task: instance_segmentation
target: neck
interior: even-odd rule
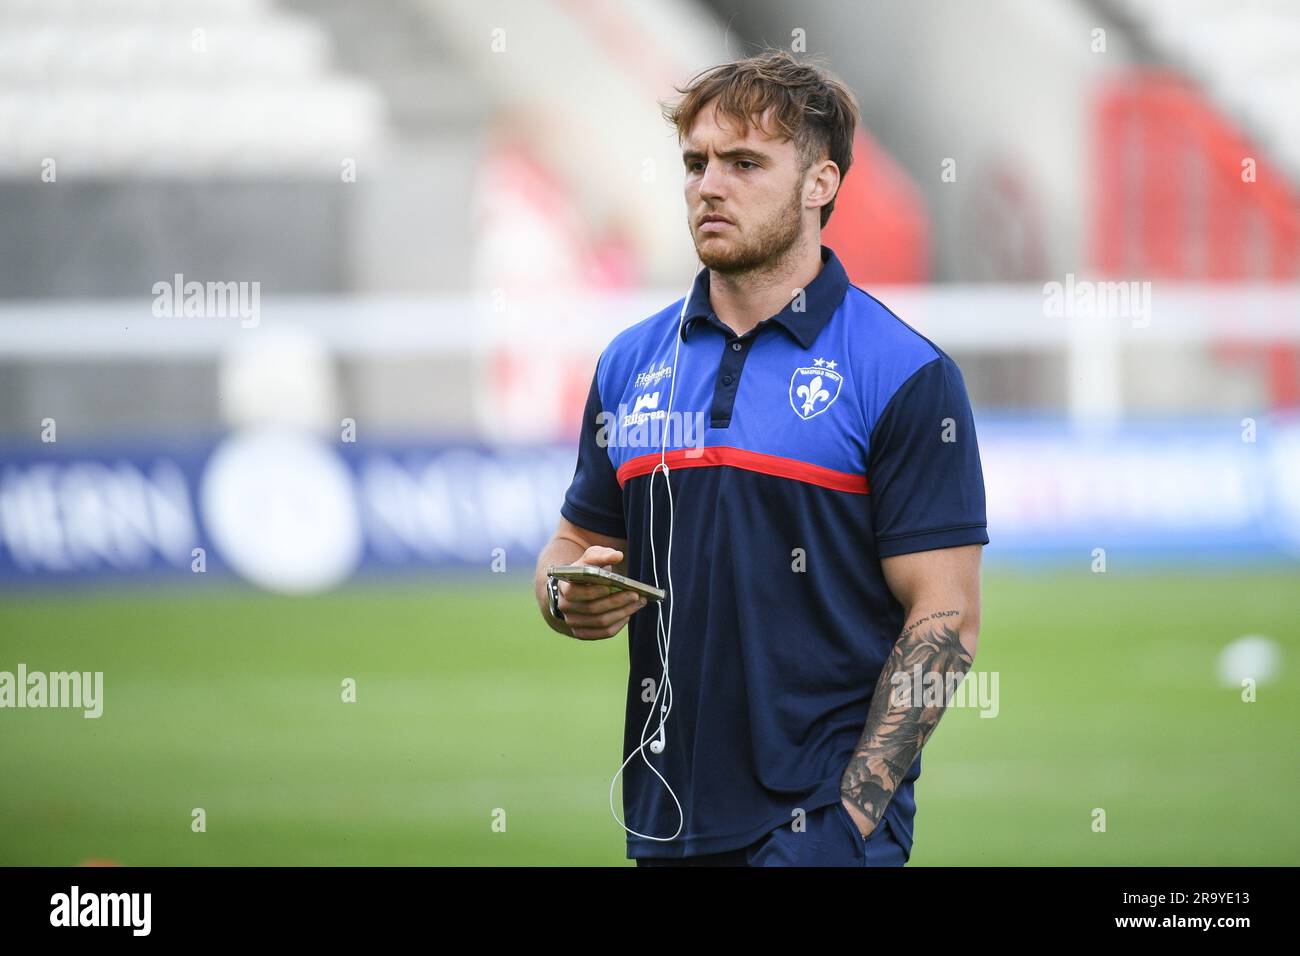
[[[744,335],[762,321],[780,312],[790,301],[798,289],[806,289],[823,268],[819,238],[808,242],[796,243],[782,256],[756,269],[738,273],[721,274],[710,269],[709,282],[710,305],[720,321],[739,335]]]

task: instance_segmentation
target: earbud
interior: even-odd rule
[[[656,754],[660,754],[664,752],[666,745],[666,731],[664,723],[668,712],[668,707],[664,704],[661,708],[661,718],[657,736],[655,740],[651,741],[649,745],[651,752]]]

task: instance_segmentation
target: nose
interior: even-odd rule
[[[709,161],[699,179],[697,186],[701,200],[708,201],[714,201],[722,198],[724,177],[721,167],[717,161]]]

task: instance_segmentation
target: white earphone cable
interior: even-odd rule
[[[634,836],[664,843],[676,839],[684,826],[684,814],[675,792],[659,770],[650,763],[644,752],[648,741],[652,752],[661,754],[666,747],[666,723],[672,708],[672,691],[669,670],[669,654],[673,614],[672,555],[674,509],[666,450],[675,392],[684,319],[694,287],[694,283],[683,302],[675,342],[673,369],[670,378],[670,394],[662,431],[661,460],[651,473],[649,494],[650,510],[650,543],[655,587],[660,586],[654,530],[654,477],[662,469],[669,506],[669,527],[666,574],[669,605],[667,629],[664,625],[663,602],[657,602],[658,616],[656,634],[662,677],[642,730],[639,747],[625,759],[611,781],[609,796],[611,813],[622,828]],[[615,809],[614,792],[618,780],[632,758],[638,754],[653,773],[664,783],[678,810],[680,823],[671,837],[661,837],[643,834],[628,828]],[[659,716],[658,732],[649,737],[645,736],[657,709]]]

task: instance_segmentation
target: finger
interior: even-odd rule
[[[623,630],[626,621],[620,621],[605,627],[577,627],[573,629],[574,637],[591,640],[608,638],[614,636]]]
[[[610,586],[601,584],[585,584],[561,580],[560,585],[560,596],[580,601],[590,601],[608,596],[612,590]]]
[[[618,550],[600,546],[591,546],[584,554],[578,563],[604,567],[619,563],[623,560],[623,552]]]
[[[566,600],[562,595],[558,603],[561,610],[567,615],[571,609],[580,614],[593,615],[633,605],[639,605],[642,599],[636,592],[616,592],[591,601],[573,600]]]
[[[639,605],[630,607],[624,607],[598,614],[591,615],[579,613],[572,614],[565,612],[566,621],[572,622],[576,627],[593,628],[602,628],[622,623],[639,609]]]
[[[621,592],[604,599],[593,602],[572,602],[572,609],[575,614],[592,618],[610,614],[621,614],[627,616],[639,609],[644,604],[639,595],[626,592]]]

